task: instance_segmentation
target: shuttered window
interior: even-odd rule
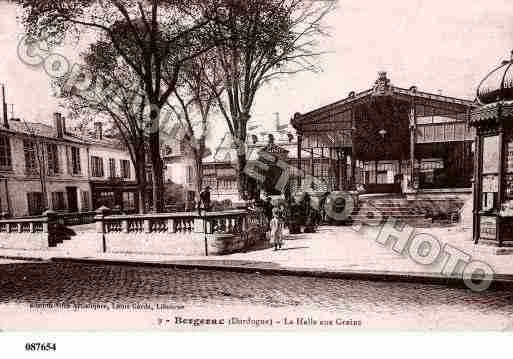
[[[47,158],[47,165],[48,175],[52,175],[57,174],[60,172],[59,160],[58,152],[58,148],[56,144],[47,144],[46,146]]]
[[[92,176],[95,177],[104,177],[104,173],[103,160],[101,157],[93,156],[91,158],[91,168]]]
[[[76,175],[80,175],[81,173],[81,165],[80,152],[80,148],[76,147],[71,147],[71,166],[72,174]]]
[[[127,179],[129,179],[131,176],[130,165],[130,161],[126,160],[122,160],[120,161],[121,167],[121,172],[122,178]]]
[[[44,210],[43,205],[43,196],[41,192],[28,192],[27,194],[28,210],[30,216],[34,216],[42,214]]]
[[[110,158],[109,161],[109,174],[110,178],[116,178],[116,162],[114,158]]]
[[[0,170],[11,170],[12,168],[12,161],[11,152],[10,141],[8,137],[4,135],[0,136]]]
[[[81,196],[82,210],[85,211],[90,210],[89,193],[88,191],[81,191]]]
[[[62,210],[66,209],[65,193],[63,192],[52,192],[52,205],[54,210]]]
[[[33,175],[38,173],[37,158],[37,156],[36,151],[37,151],[35,142],[31,140],[24,140],[23,142],[24,148],[25,164],[26,174],[29,175]]]
[[[191,184],[193,181],[194,173],[193,166],[187,166],[186,177],[186,182],[187,184]]]

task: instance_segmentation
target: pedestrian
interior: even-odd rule
[[[279,207],[279,215],[281,219],[285,221],[285,220],[287,217],[287,211],[284,203],[280,203],[278,209]]]
[[[269,225],[271,220],[273,216],[273,208],[272,201],[271,197],[267,197],[265,202],[264,205],[264,213],[267,220],[267,224]]]
[[[325,192],[322,196],[319,203],[320,219],[320,224],[322,224],[326,222],[327,221],[326,206],[327,200],[330,194],[330,192]]]
[[[283,244],[283,229],[284,223],[280,216],[279,217],[279,212],[278,208],[273,208],[273,217],[270,222],[271,235],[271,239],[273,242],[275,251],[281,248]]]
[[[200,194],[200,204],[199,202],[198,208],[200,208],[202,207],[206,212],[211,211],[212,206],[211,203],[210,188],[208,185]]]
[[[304,233],[314,233],[315,231],[315,214],[313,210],[312,210],[310,193],[306,192],[305,193],[302,200],[303,219],[304,229]]]

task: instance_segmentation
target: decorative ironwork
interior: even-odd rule
[[[393,90],[389,80],[386,75],[386,72],[379,72],[378,74],[378,78],[375,83],[373,87],[373,96],[385,96],[393,94]]]

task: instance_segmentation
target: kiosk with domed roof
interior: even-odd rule
[[[500,247],[513,247],[513,55],[510,60],[504,61],[484,78],[477,89],[477,96],[480,106],[471,112],[470,125],[476,127],[476,144],[474,199],[473,236],[475,242],[481,244],[491,244]]]

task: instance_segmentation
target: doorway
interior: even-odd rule
[[[67,196],[68,202],[68,210],[72,212],[78,212],[78,194],[77,187],[66,187]]]

